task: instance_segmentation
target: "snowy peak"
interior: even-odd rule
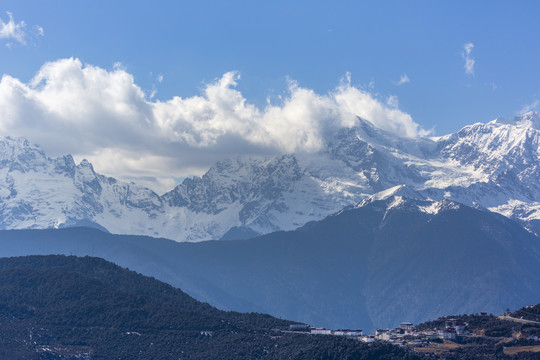
[[[471,166],[477,171],[486,175],[486,179],[500,183],[501,181],[512,180],[508,177],[515,177],[521,181],[537,186],[540,178],[538,171],[540,160],[540,131],[533,127],[539,118],[537,113],[529,113],[520,117],[515,121],[504,121],[498,119],[486,124],[476,124],[466,127],[454,134],[439,138],[440,153],[443,158],[459,162],[462,166]]]
[[[531,128],[536,130],[540,130],[540,116],[537,112],[533,111],[529,111],[529,112],[516,116],[512,119],[505,119],[500,117],[496,119],[489,123],[490,124],[507,125],[511,125],[519,127],[527,128]]]
[[[38,152],[44,157],[43,153],[38,146],[32,145],[30,143],[27,139],[23,138],[13,138],[8,136],[0,138],[0,153],[3,160],[15,160],[19,155],[30,152]]]
[[[12,170],[17,170],[21,172],[26,172],[35,169],[44,169],[48,167],[48,160],[43,151],[37,146],[30,144],[29,141],[23,138],[17,138],[5,137],[0,139],[0,167],[8,167]]]
[[[333,160],[344,163],[346,167],[354,171],[365,179],[371,194],[384,190],[397,184],[405,183],[411,186],[418,186],[428,181],[430,177],[424,168],[433,166],[428,159],[434,158],[437,147],[437,143],[427,138],[402,138],[375,128],[371,124],[364,121],[359,126],[348,129],[341,129],[328,143],[323,155],[327,156]]]
[[[341,157],[346,154],[349,155],[363,155],[363,152],[368,155],[372,155],[374,150],[383,152],[388,150],[419,157],[423,157],[436,150],[436,142],[429,138],[415,137],[417,138],[401,137],[389,132],[377,128],[371,123],[363,119],[358,118],[359,125],[354,127],[341,129],[328,141],[327,146],[328,152]]]
[[[438,201],[427,198],[419,192],[404,185],[398,185],[370,196],[354,207],[356,208],[360,208],[368,206],[375,206],[387,212],[392,209],[406,209],[414,211],[417,211],[428,214],[435,215],[442,211],[453,210],[459,210],[461,205],[459,203],[449,199],[443,199]]]
[[[290,185],[301,177],[302,172],[294,155],[286,155],[279,157],[267,159],[243,158],[229,159],[219,162],[201,177],[188,178],[170,192],[163,195],[163,199],[172,207],[186,207],[193,211],[217,214],[222,211],[229,205],[236,202],[243,203],[278,198],[280,194],[288,189]]]
[[[439,201],[431,201],[431,203],[423,206],[418,206],[418,209],[422,212],[429,214],[435,215],[442,211],[452,210],[456,210],[460,209],[461,205],[454,201],[447,199]]]
[[[55,169],[57,173],[61,173],[65,174],[70,177],[73,177],[75,173],[76,169],[76,165],[74,160],[72,156],[70,155],[64,155],[66,156],[59,157],[55,159],[54,158]]]
[[[424,196],[423,196],[418,192],[403,184],[402,185],[398,185],[382,191],[368,197],[355,206],[357,208],[362,207],[377,201],[392,202],[398,197],[403,198],[418,200],[424,200]]]
[[[144,233],[134,222],[134,213],[141,217],[148,218],[155,203],[159,203],[159,198],[151,190],[132,184],[123,183],[96,173],[87,159],[76,165],[72,156],[67,155],[53,159],[47,157],[40,147],[30,144],[26,139],[0,138],[0,222],[0,228],[5,229],[65,227],[83,223],[123,233]],[[137,203],[137,198],[145,198]]]
[[[533,111],[524,114],[520,116],[520,120],[518,124],[522,124],[522,125],[531,127],[537,130],[540,130],[540,116],[537,112]]]
[[[55,159],[48,158],[40,147],[32,144],[26,138],[18,138],[4,137],[0,139],[0,167],[9,169],[9,171],[17,171],[22,173],[33,172],[47,172],[61,174],[71,177],[75,175],[76,165],[72,156],[68,155],[62,156]],[[92,166],[84,159],[80,166]]]

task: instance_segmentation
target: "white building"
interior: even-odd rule
[[[452,327],[448,327],[441,331],[440,336],[442,339],[449,340],[456,340],[457,336],[457,334],[456,330]]]
[[[332,335],[332,330],[321,328],[312,328],[310,332],[311,334],[320,335]]]
[[[412,330],[413,328],[413,324],[409,322],[403,322],[400,324],[400,328],[404,330]]]
[[[362,330],[354,330],[344,329],[334,330],[334,335],[339,336],[344,336],[355,337],[362,336],[363,332]]]
[[[376,340],[374,336],[372,335],[365,335],[367,336],[363,336],[359,339],[362,341],[366,343],[368,343],[375,342]]]
[[[465,325],[461,320],[455,319],[449,319],[445,321],[445,326],[448,330],[448,328],[453,328],[456,332],[457,334],[461,334],[465,329]]]

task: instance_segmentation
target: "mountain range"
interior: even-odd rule
[[[201,177],[191,177],[161,196],[148,188],[98,174],[86,159],[76,164],[71,154],[51,159],[37,146],[22,138],[0,137],[0,229],[56,228],[74,226],[91,226],[114,233],[146,235],[190,242],[214,239],[240,239],[281,230],[293,230],[311,221],[319,220],[348,206],[352,206],[374,194],[398,185],[406,185],[418,201],[440,201],[446,199],[498,213],[516,221],[533,233],[540,234],[540,116],[533,111],[509,120],[499,118],[486,124],[479,123],[468,126],[453,134],[435,138],[422,137],[412,138],[400,137],[377,128],[367,121],[360,118],[357,127],[342,129],[329,136],[321,150],[316,153],[287,154],[268,158],[242,157],[220,161]]]
[[[0,256],[13,256],[37,254],[95,255],[179,287],[195,298],[222,309],[260,312],[330,328],[360,328],[373,331],[375,327],[391,328],[403,321],[421,322],[446,314],[484,312],[500,313],[508,307],[515,308],[540,301],[540,239],[516,222],[499,214],[465,205],[448,199],[438,201],[415,199],[416,190],[401,185],[366,198],[360,203],[340,211],[319,221],[311,222],[294,231],[281,231],[246,240],[212,241],[189,243],[140,236],[114,235],[90,228],[0,231],[1,245]]]

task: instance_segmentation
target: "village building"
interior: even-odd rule
[[[453,328],[456,332],[458,335],[464,332],[465,328],[465,324],[460,320],[456,319],[447,319],[445,322],[445,328]]]
[[[362,330],[354,330],[342,329],[338,329],[340,330],[335,330],[333,334],[337,336],[342,336],[357,337],[362,335]]]
[[[332,330],[327,329],[323,328],[311,328],[310,334],[321,335],[331,335],[333,334]]]
[[[403,322],[400,324],[400,328],[403,330],[412,330],[413,328],[413,324],[409,322]]]
[[[457,338],[457,334],[456,330],[452,327],[450,327],[443,329],[440,333],[440,338],[444,339],[445,340],[456,340]]]
[[[307,330],[309,329],[309,325],[303,324],[291,324],[289,327],[289,329],[294,331]]]
[[[366,343],[371,343],[376,341],[376,339],[374,335],[365,335],[360,338],[360,340]]]

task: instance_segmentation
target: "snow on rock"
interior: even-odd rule
[[[432,201],[428,205],[422,206],[418,206],[418,209],[422,212],[429,214],[435,215],[437,214],[442,210],[458,210],[460,207],[459,203],[445,199],[446,200],[438,201]]]

